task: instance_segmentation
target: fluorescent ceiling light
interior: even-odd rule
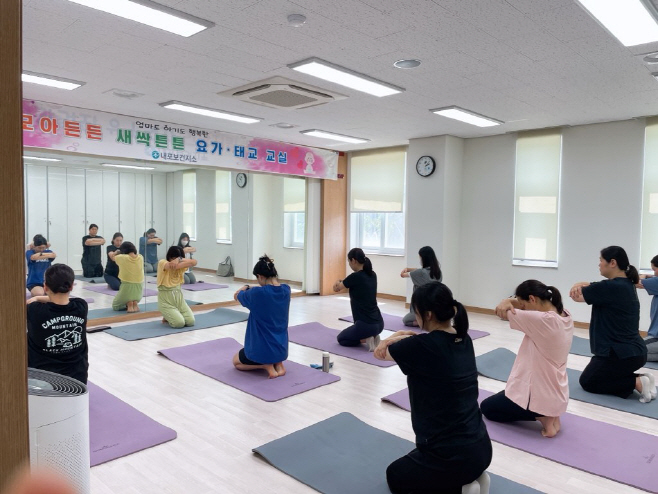
[[[76,81],[48,75],[29,72],[23,72],[21,78],[23,82],[31,83],[53,87],[68,90],[73,90],[85,84],[84,82]]]
[[[132,169],[147,170],[152,170],[156,169],[154,167],[150,167],[131,165],[124,165],[116,164],[102,163],[101,166],[120,168]]]
[[[577,0],[595,19],[625,46],[631,46],[658,41],[658,23],[647,7],[647,0]],[[655,8],[651,9],[655,16]]]
[[[182,36],[188,37],[213,26],[213,23],[164,6],[149,0],[68,0],[72,2],[144,24]]]
[[[352,143],[356,144],[370,142],[366,139],[352,137],[319,130],[315,129],[310,130],[300,131],[300,133],[310,136],[317,137],[339,141],[343,142]]]
[[[178,110],[214,118],[218,118],[248,124],[260,122],[262,118],[253,117],[206,108],[176,101],[168,101],[170,102],[161,103],[160,106],[170,109]]]
[[[23,156],[24,159],[28,159],[41,161],[58,162],[62,161],[61,159],[49,158],[40,157],[28,156]]]
[[[464,110],[455,106],[449,107],[430,110],[431,112],[441,116],[457,120],[480,127],[490,127],[502,124],[503,122],[471,112],[467,110]]]
[[[395,94],[402,92],[405,89],[389,84],[385,83],[342,67],[338,66],[317,58],[312,58],[288,65],[288,67],[297,71],[357,90],[379,97]]]

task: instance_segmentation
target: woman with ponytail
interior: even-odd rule
[[[286,372],[283,362],[288,358],[288,321],[291,290],[289,285],[279,283],[274,261],[265,254],[256,264],[253,270],[253,275],[257,278],[258,286],[254,287],[246,285],[239,289],[234,295],[234,299],[250,310],[245,337],[244,347],[233,358],[233,364],[239,370],[246,371],[263,369],[267,372],[270,379],[283,376]]]
[[[601,250],[599,266],[600,274],[607,280],[591,283],[587,282],[575,283],[570,292],[571,298],[577,302],[584,302],[592,306],[590,326],[590,348],[593,356],[581,375],[580,383],[584,390],[593,393],[614,395],[626,399],[636,390],[640,395],[639,401],[646,404],[656,397],[656,389],[653,375],[635,373],[647,362],[647,348],[639,333],[640,307],[635,285],[640,281],[637,269],[629,263],[628,256],[622,247],[611,246]]]
[[[437,281],[442,281],[442,274],[439,262],[432,247],[425,246],[420,249],[418,253],[422,267],[420,269],[416,268],[406,268],[401,271],[401,278],[410,278],[413,283],[413,290],[416,290],[416,288],[434,280]],[[405,326],[417,326],[415,314],[410,306],[410,312],[402,318]]]
[[[399,331],[379,344],[374,353],[376,359],[395,361],[407,378],[411,408],[412,427],[416,436],[416,449],[389,465],[386,473],[388,485],[392,493],[437,492],[462,493],[462,487],[477,480],[491,463],[492,447],[477,401],[478,395],[477,370],[472,340],[468,334],[468,316],[462,304],[456,301],[448,287],[436,280],[417,288],[412,295],[411,305],[414,309],[419,327],[428,332],[417,334],[411,331]]]
[[[358,346],[364,343],[369,351],[373,352],[381,340],[379,336],[384,327],[383,319],[377,303],[377,276],[373,270],[371,262],[361,248],[353,248],[348,253],[348,263],[353,272],[343,280],[337,280],[333,287],[335,292],[339,292],[345,289],[349,290],[350,303],[354,324],[339,333],[337,337],[338,343],[342,346]]]
[[[568,379],[566,371],[567,356],[571,347],[574,328],[570,314],[564,310],[560,293],[555,287],[546,285],[536,280],[527,280],[516,288],[514,299],[504,299],[496,308],[496,315],[510,322],[510,328],[523,332],[524,336],[506,386],[504,390],[482,401],[481,410],[485,417],[495,422],[538,421],[544,426],[541,432],[544,437],[554,437],[560,430],[560,415],[566,411],[569,397]]]

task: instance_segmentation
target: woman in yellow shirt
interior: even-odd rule
[[[159,260],[157,268],[158,308],[163,316],[163,323],[167,323],[173,328],[181,328],[185,326],[193,326],[195,321],[193,313],[185,301],[180,287],[184,280],[184,275],[187,269],[196,265],[197,261],[194,259],[185,259],[185,253],[181,247],[177,246],[172,246],[167,250],[166,259]]]
[[[139,312],[139,302],[142,297],[142,289],[144,278],[144,260],[142,256],[138,254],[135,245],[130,242],[123,242],[117,251],[107,253],[109,258],[115,262],[119,267],[119,274],[118,276],[121,281],[121,285],[118,292],[113,301],[112,308],[116,311],[126,310],[130,313]]]

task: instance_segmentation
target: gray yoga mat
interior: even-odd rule
[[[283,364],[286,370],[286,375],[273,379],[269,379],[265,370],[244,371],[237,370],[232,363],[232,358],[244,346],[231,338],[223,338],[200,343],[157,351],[162,355],[179,364],[268,402],[277,401],[340,380],[338,376],[313,369],[308,366],[286,360]]]
[[[105,462],[143,450],[174,439],[178,436],[175,431],[159,423],[100,387],[90,382],[87,384],[89,395],[90,456],[92,467]]]
[[[248,320],[248,313],[233,310],[224,308],[217,308],[211,312],[203,314],[195,314],[195,323],[193,326],[180,328],[173,328],[159,320],[114,327],[105,331],[105,334],[110,334],[125,340],[130,341],[151,338],[184,332],[230,324]]]
[[[485,419],[487,430],[492,440],[520,450],[618,482],[651,492],[658,492],[658,472],[652,462],[658,453],[658,437],[644,433],[564,412],[561,416],[561,432],[549,441],[540,434],[541,425],[537,421],[529,422],[496,423]],[[381,399],[406,410],[410,410],[409,389],[405,389]],[[479,389],[479,401],[489,397],[494,393]]]
[[[94,319],[124,315],[128,314],[126,310],[120,311],[115,311],[110,307],[108,308],[104,308],[89,310],[88,313],[88,319]],[[158,311],[158,306],[157,302],[149,302],[145,304],[139,304],[140,311],[148,312],[149,311]],[[186,300],[187,305],[190,306],[198,305],[201,303],[194,301]]]
[[[105,284],[106,282],[104,278],[104,277],[87,278],[82,276],[83,275],[76,275],[73,277],[77,280],[86,282],[90,283],[94,283]]]
[[[570,351],[571,354],[579,355],[589,357],[593,355],[590,350],[590,343],[589,339],[574,336],[572,341],[572,345]],[[646,362],[646,364],[642,367],[651,369],[658,370],[658,362]]]
[[[409,441],[368,425],[349,413],[341,413],[325,420],[253,449],[253,451],[277,469],[316,490],[326,494],[391,494],[386,482],[385,473],[388,464],[414,450],[415,445]],[[538,494],[538,491],[490,473],[492,479],[490,494]]]
[[[572,399],[651,418],[658,418],[658,400],[647,404],[639,402],[638,395],[632,394],[629,398],[625,399],[610,395],[594,394],[584,391],[578,382],[582,372],[572,369],[567,369],[569,384],[569,394]],[[478,371],[483,376],[506,382],[512,369],[516,354],[505,348],[498,348],[475,358]]]

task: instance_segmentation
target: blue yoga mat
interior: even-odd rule
[[[572,354],[589,357],[593,355],[590,350],[590,343],[589,339],[573,336],[572,346],[569,352]],[[658,370],[658,362],[648,362],[643,366],[646,368]]]
[[[109,317],[119,316],[128,314],[126,310],[120,311],[115,311],[110,307],[108,308],[102,308],[90,310],[88,312],[88,319],[95,319]],[[158,311],[158,306],[157,302],[149,302],[145,304],[141,302],[139,305],[140,311],[148,312],[149,311]],[[193,301],[186,300],[187,305],[190,306],[198,305],[201,303]]]
[[[586,392],[579,384],[579,379],[582,372],[572,369],[567,369],[569,384],[569,394],[572,399],[651,418],[658,418],[658,400],[647,404],[638,402],[639,396],[634,394],[625,399],[610,395],[594,394]],[[483,376],[506,382],[511,371],[516,355],[508,349],[498,348],[475,358],[478,371]]]

